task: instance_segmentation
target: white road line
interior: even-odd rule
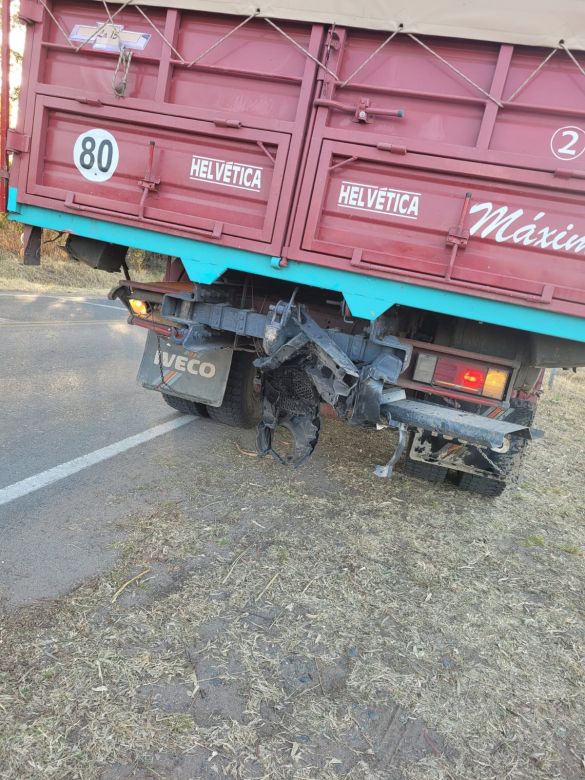
[[[47,294],[23,293],[9,293],[5,292],[0,294],[0,297],[27,298],[32,298],[36,299],[43,298],[80,303],[87,305],[100,307],[114,309],[124,312],[124,308],[115,304],[107,304],[90,301],[83,297],[77,296],[63,296]]]
[[[112,324],[123,324],[126,322],[125,318],[110,320],[89,320],[85,321],[81,320],[59,320],[37,321],[25,321],[5,320],[0,317],[0,327],[4,326],[12,329],[15,327],[25,327],[38,326],[51,327],[55,325],[59,325],[80,326],[87,325],[92,327],[97,325]]]
[[[198,419],[187,415],[183,415],[138,434],[127,438],[82,456],[0,489],[0,505],[6,504],[106,460],[146,442],[192,422]]]

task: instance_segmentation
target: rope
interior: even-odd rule
[[[402,29],[402,25],[400,25],[398,29],[393,32],[363,61],[339,86],[339,87],[343,88],[375,57]]]
[[[104,7],[110,23],[113,24],[113,18],[108,7],[106,0],[102,0],[102,3]]]
[[[120,97],[124,97],[127,87],[128,78],[133,52],[122,45],[112,83],[113,90],[115,95]],[[120,70],[122,70],[123,74],[121,80],[117,81]]]
[[[187,65],[188,69],[198,62],[205,56],[212,51],[251,20],[256,17],[258,12],[254,12],[229,32],[223,36],[214,43]]]
[[[43,0],[38,0],[41,4],[53,21],[57,27],[66,39],[68,44],[71,48],[75,49],[75,47],[71,41],[68,34],[55,16]]]
[[[564,43],[564,41],[560,40],[559,45],[565,52],[570,58],[579,70],[581,74],[585,76],[585,70],[578,61],[573,54],[569,49]]]
[[[328,73],[337,80],[337,74],[332,71],[311,54],[311,53],[289,35],[270,19],[266,17],[263,17],[265,21],[282,35],[286,39],[302,52],[306,56],[317,65]]]
[[[500,101],[477,84],[457,68],[432,49],[426,44],[411,33],[407,33],[409,37],[415,41],[436,58],[480,92],[487,98],[492,101],[501,108],[505,107]]]
[[[102,0],[108,19],[107,21],[97,27],[91,35],[77,47],[72,44],[67,33],[43,0],[39,0],[60,31],[66,39],[69,46],[74,49],[76,53],[93,40],[109,25],[113,24],[114,20],[124,9],[130,5],[135,8],[177,57],[181,63],[189,68],[196,64],[208,54],[220,45],[232,35],[257,16],[260,12],[256,11],[241,22],[195,58],[188,64],[181,54],[151,20],[138,4],[134,4],[134,0],[127,0],[112,14],[107,5],[106,0]],[[270,19],[265,17],[265,21],[270,25],[319,67],[322,68],[337,80],[337,75],[321,62]],[[346,83],[370,61],[373,56],[399,31],[397,30],[347,79]]]
[[[512,94],[505,102],[510,103],[524,88],[538,74],[547,63],[556,53],[559,49],[552,49],[551,51],[531,74],[527,78]]]
[[[178,57],[182,64],[185,64],[185,61],[182,56],[166,37],[154,24],[143,10],[137,5],[132,6],[140,13],[147,22],[155,31],[160,37],[167,46],[172,50],[174,54]]]

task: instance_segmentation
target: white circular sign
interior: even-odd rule
[[[562,160],[573,160],[582,155],[585,150],[585,131],[581,128],[577,126],[565,126],[556,130],[551,139],[551,150],[555,157]]]
[[[116,140],[112,134],[103,129],[91,129],[80,135],[75,142],[73,157],[77,168],[85,179],[95,182],[104,182],[110,179],[116,170],[119,160],[119,149]]]

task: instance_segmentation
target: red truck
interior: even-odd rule
[[[71,257],[125,277],[109,294],[129,308],[130,322],[149,331],[139,379],[175,409],[232,425],[258,426],[258,450],[292,466],[304,462],[315,450],[324,406],[351,425],[398,429],[400,443],[387,464],[375,468],[384,477],[404,453],[406,473],[438,483],[448,479],[463,489],[496,496],[515,475],[528,441],[537,434],[532,425],[545,367],[585,366],[585,9],[579,0],[497,0],[484,4],[440,4],[426,0],[349,3],[327,0],[315,6],[297,0],[254,7],[239,0],[173,0],[162,7],[156,0],[20,0],[19,14],[28,29],[17,126],[5,128],[7,90],[4,78],[2,154],[9,217],[25,224],[24,262],[38,263],[41,229],[62,231]],[[168,256],[166,276],[157,284],[131,280],[125,258],[129,246]]]

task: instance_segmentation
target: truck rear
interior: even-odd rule
[[[448,479],[464,489],[496,496],[516,477],[527,443],[539,433],[532,427],[545,368],[585,366],[585,108],[585,41],[580,36],[585,14],[576,0],[494,3],[482,13],[461,8],[441,12],[428,0],[414,0],[406,12],[400,3],[365,3],[359,14],[330,1],[313,11],[297,1],[263,7],[197,0],[107,2],[62,0],[20,0],[20,16],[28,28],[17,124],[3,136],[2,160],[10,163],[6,208],[11,219],[24,223],[24,262],[38,263],[41,229],[61,231],[72,258],[125,277],[109,294],[129,308],[129,322],[148,331],[139,380],[177,410],[232,425],[257,426],[258,451],[294,467],[308,460],[318,441],[322,415],[327,408],[349,425],[398,430],[398,446],[376,473],[388,477],[401,456],[408,474],[438,483]],[[164,280],[147,284],[131,280],[125,258],[129,246],[168,257]]]

